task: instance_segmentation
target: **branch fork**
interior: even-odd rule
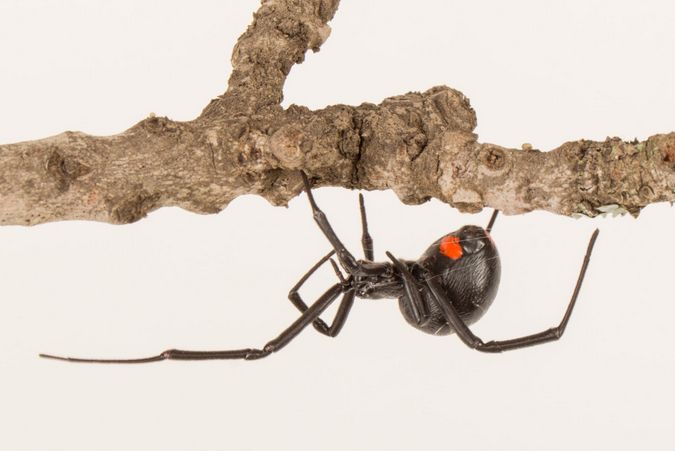
[[[647,204],[675,200],[675,132],[657,135],[640,142],[609,138],[602,142],[575,140],[545,153],[527,146],[517,150],[478,142],[475,113],[464,94],[443,86],[386,98],[381,104],[337,105],[313,111],[301,106],[280,107],[285,80],[293,65],[301,63],[307,50],[317,51],[330,34],[329,22],[337,10],[338,0],[266,0],[255,14],[253,22],[239,39],[233,51],[228,91],[212,101],[194,121],[179,122],[163,117],[149,116],[119,135],[96,137],[73,131],[35,141],[0,145],[0,224],[30,225],[59,220],[90,220],[121,224],[130,223],[163,206],[178,206],[197,213],[218,213],[241,194],[259,194],[275,205],[284,205],[302,190],[299,169],[309,174],[318,186],[327,185],[358,189],[393,189],[404,203],[419,204],[433,197],[469,213],[490,207],[512,215],[539,209],[567,216],[627,212],[636,216]]]

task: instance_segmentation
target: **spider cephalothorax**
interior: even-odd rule
[[[594,232],[590,239],[575,289],[562,320],[559,325],[541,332],[512,339],[484,342],[467,327],[476,321],[484,314],[495,298],[500,278],[500,264],[499,255],[490,234],[498,212],[494,212],[486,228],[470,225],[442,237],[436,241],[416,260],[401,260],[386,252],[389,262],[373,262],[373,242],[368,232],[363,196],[359,195],[362,226],[362,242],[365,259],[359,261],[348,251],[332,229],[325,215],[315,202],[308,177],[301,172],[303,183],[317,224],[330,243],[333,249],[313,266],[289,292],[289,299],[301,313],[300,317],[278,336],[262,347],[219,351],[191,351],[172,349],[155,356],[137,359],[89,359],[62,357],[42,354],[42,357],[78,362],[117,363],[144,363],[168,359],[189,360],[224,359],[242,359],[251,360],[265,357],[281,349],[310,324],[322,334],[333,337],[340,333],[356,297],[367,299],[397,298],[401,312],[407,321],[419,330],[436,335],[456,333],[463,342],[472,348],[485,352],[498,352],[530,346],[556,340],[562,335],[573,310],[598,232]],[[329,260],[339,280],[312,304],[308,306],[300,296],[299,289],[318,268]],[[341,294],[342,296],[338,310],[330,326],[319,317]],[[346,275],[346,278],[332,258],[334,254]]]

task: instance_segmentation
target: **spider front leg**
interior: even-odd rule
[[[537,345],[557,340],[562,336],[573,311],[586,271],[599,230],[596,229],[590,239],[577,282],[570,301],[559,325],[538,333],[528,335],[511,339],[485,342],[471,331],[461,318],[439,283],[432,277],[427,277],[425,281],[431,292],[444,314],[447,321],[453,328],[461,340],[468,346],[482,352],[495,353]]]
[[[318,206],[315,201],[311,189],[311,185],[307,176],[304,171],[300,171],[306,192],[313,212],[314,219],[319,227],[333,247],[340,263],[351,276],[364,276],[382,274],[382,265],[373,264],[375,265],[357,261],[353,255],[349,252],[341,241],[337,236],[329,223],[325,214]],[[369,236],[366,229],[363,240],[367,243]],[[364,245],[364,252],[369,253],[366,243]],[[365,214],[365,208],[361,211]]]
[[[330,337],[335,337],[339,332],[344,324],[352,306],[355,296],[353,289],[351,293],[347,292],[342,300],[332,324],[329,327],[321,318],[317,318],[313,323],[313,327],[319,332]],[[327,261],[336,252],[333,250],[326,255],[315,264],[298,282],[289,292],[288,298],[300,312],[304,312],[308,308],[298,292],[301,287],[313,273]],[[359,192],[359,202],[362,230],[362,243],[365,259],[369,261],[373,261],[373,241],[368,231],[367,217],[363,195]],[[337,275],[342,281],[342,275],[331,260]]]
[[[362,228],[362,245],[364,253],[365,259],[369,261],[374,261],[374,254],[373,241],[368,231],[368,227],[364,199],[363,195],[359,192],[359,202],[361,218]]]
[[[320,318],[315,319],[312,324],[317,331],[327,336],[332,337],[337,336],[345,323],[354,301],[355,295],[355,290],[347,290],[341,300],[340,305],[331,325],[329,326]],[[288,298],[299,311],[304,313],[308,307],[299,294],[299,290],[312,274],[329,259],[336,273],[342,282],[343,286],[347,283],[334,262],[330,257],[335,253],[331,251],[315,264],[298,282],[289,292]]]
[[[330,288],[313,304],[307,308],[303,314],[279,335],[265,344],[261,349],[251,348],[217,351],[199,351],[172,349],[163,352],[155,356],[133,359],[96,359],[64,357],[40,353],[40,357],[72,362],[91,363],[118,363],[122,364],[145,363],[167,360],[209,360],[236,359],[253,360],[263,358],[283,348],[310,324],[319,317],[344,290],[344,286],[339,282]]]

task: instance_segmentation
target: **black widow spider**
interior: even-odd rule
[[[570,301],[559,325],[540,332],[512,339],[484,342],[467,327],[482,317],[495,298],[500,278],[500,259],[490,233],[499,212],[495,210],[486,228],[469,225],[436,240],[417,261],[401,260],[386,252],[391,262],[373,262],[373,242],[368,230],[363,196],[359,194],[362,229],[362,245],[366,260],[356,260],[336,235],[323,212],[315,202],[307,176],[302,171],[301,175],[316,222],[334,249],[316,263],[289,292],[289,299],[301,313],[300,317],[279,335],[260,349],[253,348],[221,351],[195,351],[172,349],[151,357],[135,359],[86,359],[40,354],[41,357],[76,362],[103,363],[144,363],[171,359],[184,360],[235,359],[255,360],[268,356],[284,347],[311,323],[319,333],[332,337],[338,335],[346,320],[356,297],[368,299],[397,298],[402,315],[414,327],[427,333],[437,335],[457,334],[466,345],[479,351],[494,353],[541,344],[559,339],[564,332],[574,307],[599,230],[595,230],[590,239],[577,282]],[[330,261],[339,280],[309,306],[301,298],[299,290],[309,277],[326,261]],[[342,294],[342,299],[330,327],[319,316]],[[348,275],[345,279],[333,258],[334,254]]]

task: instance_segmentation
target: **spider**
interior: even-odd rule
[[[64,357],[40,353],[41,357],[74,362],[105,363],[145,363],[171,359],[178,360],[238,359],[253,360],[266,357],[282,349],[311,324],[320,333],[330,337],[337,336],[345,323],[356,297],[367,299],[397,298],[400,310],[407,322],[421,331],[435,335],[456,334],[464,344],[477,351],[495,353],[541,344],[559,339],[563,335],[576,302],[599,230],[595,230],[591,237],[571,299],[559,325],[540,332],[511,339],[485,342],[468,327],[482,317],[495,298],[500,278],[500,258],[490,233],[498,214],[495,209],[486,228],[468,225],[442,237],[431,244],[418,260],[402,260],[386,252],[390,262],[373,262],[373,241],[369,233],[363,195],[359,194],[364,260],[357,260],[345,247],[335,233],[323,211],[318,206],[311,191],[311,184],[305,173],[300,172],[315,221],[332,246],[332,250],[307,271],[289,293],[288,298],[302,314],[290,326],[260,349],[253,348],[218,351],[198,351],[171,349],[154,356],[134,359],[99,359]],[[299,290],[312,274],[329,260],[339,280],[329,288],[309,307],[299,294]],[[342,294],[341,302],[330,326],[319,316]],[[345,278],[334,259],[334,254],[346,273]]]

